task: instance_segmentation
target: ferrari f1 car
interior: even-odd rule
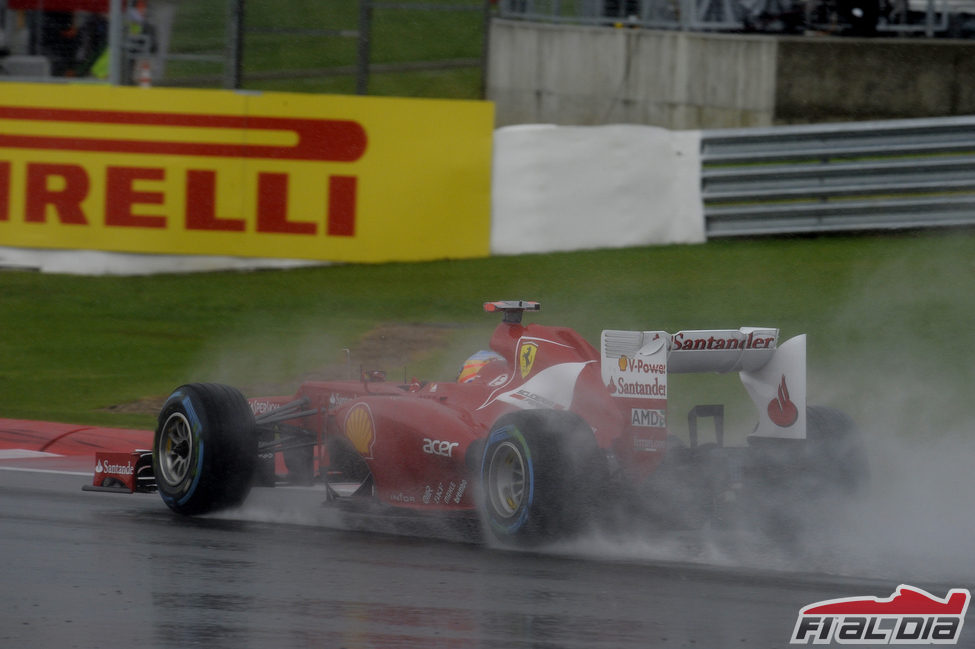
[[[570,328],[522,323],[524,313],[540,310],[537,302],[505,301],[484,304],[485,311],[503,314],[486,351],[474,356],[457,381],[390,383],[378,372],[365,373],[359,380],[305,382],[294,395],[246,398],[235,388],[217,384],[188,384],[175,389],[160,412],[151,455],[151,472],[161,498],[175,513],[197,515],[242,504],[253,486],[285,482],[323,485],[327,500],[344,509],[421,516],[434,513],[467,519],[502,543],[532,544],[570,534],[604,518],[618,503],[628,503],[661,525],[692,526],[760,512],[769,525],[782,523],[781,509],[816,501],[828,493],[843,495],[856,491],[864,481],[867,467],[852,421],[838,411],[806,404],[805,336],[779,343],[776,328],[747,327],[735,330],[641,331],[603,330],[598,350]],[[757,410],[757,421],[746,446],[725,447],[722,405],[695,406],[688,415],[688,441],[680,441],[668,432],[669,379],[674,373],[737,372]],[[711,419],[716,439],[706,444],[697,439],[698,419]],[[777,494],[774,508],[763,496]]]

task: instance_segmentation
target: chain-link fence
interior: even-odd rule
[[[499,11],[503,18],[562,23],[708,31],[782,33],[793,34],[829,34],[863,36],[902,34],[933,37],[975,37],[975,0],[500,0]]]
[[[0,0],[0,76],[29,80],[85,79],[127,84],[417,96],[482,98],[487,24],[493,8],[490,0],[453,0],[380,2],[372,0],[279,0],[273,3],[242,0]]]

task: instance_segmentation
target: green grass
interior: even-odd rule
[[[276,32],[270,30],[342,30],[354,33],[359,27],[359,0],[283,0],[279,2],[248,2],[245,9],[243,59],[244,89],[346,94],[355,93],[355,76],[312,76],[266,80],[247,76],[291,71],[356,66],[358,41],[355,37]],[[451,4],[474,9],[470,11],[434,11],[419,9],[376,8],[373,12],[370,61],[374,64],[480,58],[483,40],[483,17],[479,0],[438,0],[437,4]],[[374,73],[370,75],[369,90],[370,95],[471,99],[481,97],[482,72],[479,67],[418,72]],[[201,0],[197,2],[178,4],[174,18],[170,51],[181,54],[226,54],[227,4],[225,0]],[[219,87],[224,65],[219,63],[174,61],[167,66],[166,85],[192,84],[192,77],[203,75],[216,80],[209,85]],[[412,2],[419,5],[432,3]]]
[[[405,372],[431,379],[447,379],[468,352],[484,346],[497,318],[480,312],[480,302],[492,299],[539,299],[544,311],[529,317],[536,322],[573,326],[595,343],[602,328],[731,328],[749,324],[781,327],[783,337],[809,333],[810,398],[837,404],[863,417],[896,416],[896,427],[907,434],[920,427],[949,428],[968,415],[968,393],[975,377],[975,358],[970,331],[975,315],[975,298],[969,288],[975,267],[975,233],[953,232],[920,235],[724,241],[695,246],[674,246],[410,264],[350,265],[295,270],[130,277],[79,277],[20,272],[0,272],[0,417],[45,419],[85,424],[152,426],[152,416],[105,411],[106,407],[149,397],[164,397],[175,385],[192,380],[219,380],[248,388],[275,383],[293,387],[302,375],[341,361],[343,348],[353,346],[362,335],[381,323],[436,323],[450,326],[442,348],[404,368],[387,368],[394,378]],[[693,403],[736,396],[737,380],[696,376],[674,378],[674,414]],[[702,396],[689,389],[691,382],[704,387]]]

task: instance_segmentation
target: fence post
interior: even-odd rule
[[[482,35],[483,39],[481,55],[481,76],[480,93],[481,99],[487,99],[487,75],[489,67],[490,45],[489,41],[490,35],[490,28],[492,17],[492,8],[493,0],[483,0],[483,16]]]
[[[242,83],[243,29],[244,31],[244,8],[245,0],[228,0],[227,45],[227,51],[224,75],[224,88],[231,89],[241,89]]]
[[[123,72],[123,66],[128,60],[126,53],[124,40],[124,14],[121,0],[111,0],[109,7],[109,22],[108,45],[109,60],[108,81],[110,85],[116,86],[122,84]]]

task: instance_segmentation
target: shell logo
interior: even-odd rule
[[[624,355],[619,358],[618,364],[620,371],[625,372],[628,366],[628,358]]]
[[[375,440],[375,428],[371,412],[368,406],[364,404],[358,404],[351,409],[346,416],[344,428],[346,437],[350,440],[355,448],[364,458],[372,459],[372,453]]]

